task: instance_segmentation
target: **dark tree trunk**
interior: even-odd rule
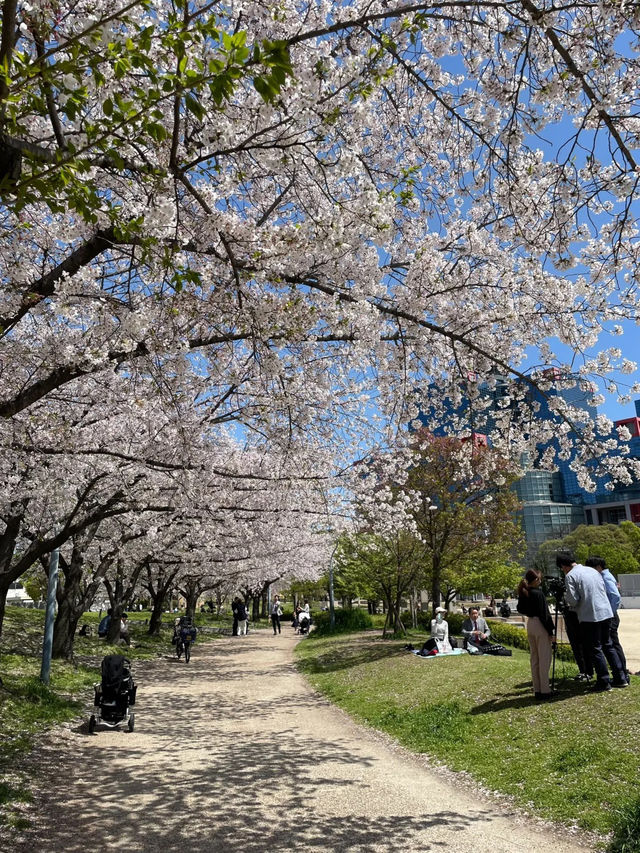
[[[435,618],[435,609],[441,605],[441,574],[442,574],[440,562],[434,559],[432,566],[431,600],[432,602],[432,618]]]
[[[154,636],[159,635],[163,617],[164,606],[178,571],[178,567],[168,570],[164,568],[157,569],[154,577],[152,573],[151,565],[148,560],[145,565],[146,575],[146,582],[144,585],[149,595],[152,606],[151,617],[149,621],[148,634]]]
[[[189,589],[188,593],[185,597],[186,607],[185,614],[193,620],[195,618],[197,603],[200,594],[198,589]]]
[[[148,634],[154,636],[159,635],[162,622],[165,597],[159,597],[153,601],[153,602],[148,629]]]

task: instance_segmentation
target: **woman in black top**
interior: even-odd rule
[[[541,588],[542,578],[541,573],[530,568],[525,575],[518,588],[518,598],[517,611],[527,617],[527,632],[530,650],[530,661],[535,698],[540,701],[546,701],[552,697],[549,680],[549,671],[552,654],[552,645],[555,641],[553,621],[545,598]]]

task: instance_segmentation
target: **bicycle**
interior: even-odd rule
[[[185,662],[189,663],[191,655],[191,650],[192,638],[190,634],[183,637],[182,635],[178,636],[176,644],[176,653],[179,660],[184,652]]]

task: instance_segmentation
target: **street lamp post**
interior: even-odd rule
[[[330,622],[330,626],[332,630],[335,628],[335,616],[334,593],[334,576],[333,569],[334,557],[337,547],[337,543],[333,549],[330,557],[329,570],[329,602]]]

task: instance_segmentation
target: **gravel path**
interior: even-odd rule
[[[454,853],[488,849],[492,853],[576,853],[594,849],[517,814],[509,805],[483,797],[462,779],[430,765],[354,722],[310,690],[293,665],[292,651],[296,640],[288,631],[277,638],[265,631],[195,647],[190,665],[167,658],[138,666],[136,673],[139,684],[135,731],[101,730],[91,737],[85,727],[61,727],[39,747],[34,759],[47,779],[35,802],[36,826],[10,845],[15,853],[110,851],[155,853],[184,850],[190,853],[268,853],[275,848],[308,851],[444,851]]]

